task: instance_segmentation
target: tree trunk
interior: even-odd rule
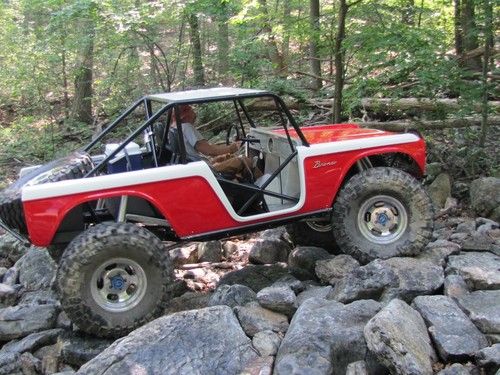
[[[463,52],[463,32],[462,27],[461,4],[461,0],[454,0],[454,32],[455,50],[457,55],[461,55]]]
[[[488,126],[488,96],[489,92],[488,87],[488,77],[490,53],[490,41],[492,37],[493,32],[492,17],[493,10],[489,0],[483,0],[484,14],[485,15],[484,36],[485,37],[484,44],[483,69],[482,74],[483,93],[482,104],[482,114],[481,129],[480,146],[484,148],[485,141],[487,136]]]
[[[291,10],[291,6],[290,1],[284,1],[283,17],[284,23],[284,33],[283,37],[282,56],[283,63],[285,68],[288,69],[289,56],[290,48],[290,34],[289,29]]]
[[[190,28],[190,40],[192,48],[193,54],[193,61],[194,81],[197,86],[204,86],[205,84],[204,69],[203,65],[200,39],[198,19],[194,13],[188,14],[188,20]]]
[[[73,120],[90,124],[93,122],[92,111],[92,95],[93,73],[94,40],[95,36],[95,24],[89,14],[89,17],[83,21],[84,25],[83,29],[86,33],[86,37],[82,39],[82,46],[80,54],[80,63],[76,70],[75,79],[75,92],[70,116]]]
[[[348,7],[346,0],[340,0],[338,20],[338,26],[335,41],[335,79],[334,92],[333,115],[333,122],[338,124],[341,120],[342,106],[342,94],[344,83],[344,59],[345,55],[343,50],[342,43],[345,37],[345,25]]]
[[[310,54],[311,72],[313,76],[318,77],[313,80],[312,88],[316,91],[322,88],[321,71],[321,64],[318,51],[319,49],[320,23],[319,21],[320,17],[320,7],[319,0],[310,0],[310,25],[311,29],[310,42]]]
[[[227,6],[225,2],[222,2],[220,6],[221,6],[221,13],[217,16],[218,36],[217,40],[218,48],[218,69],[219,77],[224,77],[227,75],[229,68],[229,34],[228,19]]]
[[[475,14],[474,0],[462,0],[461,5],[461,20],[463,36],[463,53],[477,49],[479,45],[478,40],[478,32],[476,23]],[[466,66],[474,70],[481,71],[481,61],[479,57],[475,57],[465,61]]]
[[[415,1],[413,0],[407,0],[405,5],[402,10],[402,23],[410,26],[414,26],[415,24]]]
[[[259,3],[264,20],[263,27],[264,32],[266,33],[268,50],[269,57],[273,65],[275,72],[275,74],[282,77],[286,76],[286,68],[283,59],[282,55],[280,53],[276,39],[272,29],[268,11],[267,4],[266,0],[259,0]]]

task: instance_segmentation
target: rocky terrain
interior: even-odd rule
[[[52,288],[56,266],[44,249],[22,247],[6,234],[0,237],[0,374],[352,374],[496,374],[500,364],[500,179],[490,178],[474,181],[467,196],[472,211],[451,196],[456,187],[446,174],[437,169],[430,179],[428,189],[437,207],[434,240],[416,258],[401,257],[361,264],[349,255],[329,253],[321,248],[297,246],[291,243],[284,227],[270,230],[245,237],[213,242],[188,244],[170,251],[177,268],[177,294],[162,317],[115,341],[85,336],[67,319]]]

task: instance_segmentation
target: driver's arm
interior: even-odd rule
[[[204,155],[209,156],[216,156],[225,154],[229,153],[232,154],[238,151],[239,147],[237,143],[233,143],[229,145],[218,145],[210,144],[205,138],[196,142],[195,147],[196,151]]]

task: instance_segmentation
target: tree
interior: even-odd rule
[[[263,19],[263,30],[265,33],[267,44],[267,48],[269,57],[273,65],[275,72],[278,76],[286,76],[286,66],[283,60],[283,57],[279,50],[277,40],[276,42],[276,37],[272,28],[268,9],[266,0],[259,0],[260,9]]]
[[[194,12],[190,12],[187,17],[188,17],[189,29],[190,40],[192,49],[193,57],[193,61],[194,83],[198,86],[205,86],[205,80],[203,63],[199,29],[198,17]]]
[[[310,52],[311,72],[314,77],[313,80],[313,86],[312,86],[315,91],[319,90],[322,86],[321,71],[321,63],[318,51],[319,47],[320,25],[320,5],[319,0],[310,0],[310,24],[311,28],[310,47]]]

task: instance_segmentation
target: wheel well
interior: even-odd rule
[[[119,206],[121,197],[113,197],[100,200],[93,200],[82,203],[72,208],[64,217],[61,221],[52,241],[52,244],[66,244],[83,231],[90,225],[108,221],[117,221]],[[128,196],[127,214],[133,214],[140,217],[142,216],[166,221],[166,219],[154,205],[145,198],[133,196]],[[165,230],[151,230],[160,237],[165,237],[171,240],[175,235],[170,227],[165,235],[160,235]],[[141,222],[137,220],[134,222]]]

